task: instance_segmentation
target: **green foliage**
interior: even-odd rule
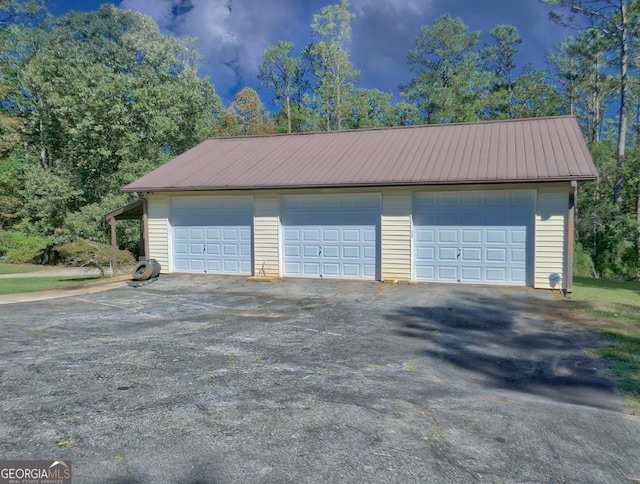
[[[275,128],[264,105],[261,101],[256,91],[247,86],[237,93],[230,107],[225,116],[225,131],[223,134],[229,136],[242,136],[266,134],[271,134],[275,132]]]
[[[489,87],[492,77],[488,72],[479,69],[480,57],[476,50],[479,40],[480,32],[471,32],[461,19],[443,15],[430,26],[422,26],[413,48],[409,52],[407,59],[409,70],[416,75],[407,86],[401,86],[401,93],[408,101],[416,103],[426,123],[437,123],[471,121],[480,119],[483,95]]]
[[[574,276],[583,277],[594,277],[598,275],[594,273],[594,265],[592,260],[590,256],[584,250],[581,244],[577,243],[575,249],[574,253],[573,266],[573,272]]]
[[[273,102],[281,106],[281,111],[286,118],[286,132],[290,133],[294,132],[294,109],[291,104],[300,105],[303,94],[309,85],[306,76],[306,66],[299,57],[293,57],[294,44],[290,42],[280,42],[266,48],[263,55],[264,59],[259,69],[258,78],[263,86],[271,90],[273,94]]]
[[[26,293],[43,291],[48,290],[56,290],[75,287],[82,285],[86,283],[95,282],[99,281],[99,276],[91,274],[89,275],[71,276],[23,277],[7,279],[0,279],[0,295]]]
[[[608,360],[610,372],[618,377],[618,387],[627,395],[629,404],[635,414],[640,415],[640,282],[623,282],[600,279],[590,279],[577,277],[574,281],[574,291],[571,296],[572,305],[593,317],[595,328],[611,341],[607,347],[594,350],[592,352]]]
[[[562,105],[562,98],[555,87],[548,81],[546,72],[541,70],[536,69],[529,65],[524,67],[521,75],[515,80],[513,88],[510,110],[513,117],[518,118],[526,118],[550,116],[555,116],[563,114]]]
[[[352,94],[354,88],[353,81],[359,77],[360,72],[356,70],[350,60],[350,54],[345,46],[351,39],[351,23],[355,15],[349,10],[350,4],[348,0],[342,0],[341,4],[327,6],[322,9],[320,14],[315,14],[311,26],[312,34],[321,40],[316,44],[310,44],[303,51],[303,56],[315,78],[313,85],[317,115],[323,119],[322,128],[328,131],[334,129],[339,130],[343,129],[343,122],[348,116],[349,105],[348,100]]]
[[[198,76],[199,58],[194,39],[163,35],[151,17],[105,4],[93,12],[70,12],[62,18],[45,17],[41,2],[11,1],[0,3],[0,20],[7,26],[0,34],[0,99],[7,99],[0,107],[0,229],[26,222],[40,235],[51,237],[58,243],[79,238],[107,241],[109,229],[103,215],[130,199],[119,194],[122,187],[195,145],[212,134],[224,106],[209,80]],[[132,249],[138,245],[139,238],[133,225],[124,223],[118,226],[121,238]]]
[[[27,263],[39,261],[48,245],[48,239],[35,235],[30,235],[17,231],[11,231],[4,231],[0,232],[0,255],[3,255],[5,262],[13,264]]]
[[[112,256],[112,249],[109,245],[84,239],[81,239],[59,246],[55,248],[64,264],[68,265],[84,267],[93,267],[101,269],[109,266]],[[135,259],[129,251],[123,250],[117,251],[117,260],[118,264],[124,266],[135,264]]]
[[[0,274],[17,274],[22,273],[37,272],[45,269],[44,265],[22,263],[18,264],[11,264],[0,262]]]
[[[608,141],[592,146],[592,154],[598,168],[600,177],[598,181],[582,184],[578,195],[578,239],[586,252],[592,259],[597,273],[604,278],[618,280],[640,280],[640,256],[638,248],[638,241],[640,237],[640,226],[634,212],[635,203],[630,203],[626,210],[615,203],[614,193],[617,165],[615,141]],[[627,171],[626,176],[628,183],[625,184],[625,199],[633,201],[637,200],[637,181],[632,182],[633,177],[637,179],[636,173]]]

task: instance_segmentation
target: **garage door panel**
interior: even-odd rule
[[[526,260],[526,251],[524,248],[520,249],[514,249],[516,248],[510,250],[510,261],[513,262],[525,262]]]
[[[209,255],[220,255],[222,252],[221,244],[217,243],[208,243],[206,246],[206,254]]]
[[[376,230],[374,229],[363,229],[362,232],[362,240],[366,243],[372,246],[376,245]]]
[[[414,228],[413,256],[415,279],[420,280],[499,284],[526,284],[528,271],[532,270],[532,239],[535,216],[535,192],[531,190],[478,191],[468,192],[436,192],[415,194],[413,214]]]
[[[295,276],[299,276],[302,275],[302,266],[300,263],[296,262],[286,262],[284,265],[285,273],[291,275]]]
[[[435,230],[423,228],[421,227],[419,231],[416,231],[415,238],[418,243],[433,243],[435,240]]]
[[[347,263],[342,265],[343,271],[342,275],[345,277],[354,278],[360,278],[365,275],[361,272],[362,267],[358,264],[349,264]]]
[[[344,229],[342,232],[342,241],[348,243],[359,242],[361,238],[361,234],[360,230],[356,229]]]
[[[299,242],[301,239],[301,233],[299,229],[293,229],[285,228],[284,231],[284,241],[285,243],[290,242]]]
[[[304,229],[302,235],[302,240],[305,242],[320,242],[321,238],[320,233],[320,229]]]
[[[435,274],[435,266],[431,265],[422,265],[417,267],[416,268],[416,276],[418,280],[427,281],[436,281]]]
[[[221,230],[216,228],[210,228],[206,229],[206,239],[211,241],[216,240],[221,240]]]
[[[326,243],[339,242],[340,240],[340,231],[336,229],[325,229],[322,234],[323,242]]]
[[[204,272],[226,274],[243,274],[248,275],[252,273],[252,245],[253,197],[176,197],[172,199],[171,222],[173,229],[173,254],[174,270],[178,272]]]
[[[199,256],[205,252],[205,245],[201,243],[189,243],[188,255],[192,255]]]
[[[449,243],[458,243],[458,231],[456,230],[443,229],[438,231],[438,241],[440,244]]]
[[[204,240],[205,238],[205,230],[201,228],[189,228],[188,231],[188,236],[190,240]]]
[[[486,254],[485,258],[487,263],[497,263],[495,262],[503,263],[507,263],[507,248],[486,248]]]
[[[424,261],[435,261],[435,249],[432,247],[417,247],[415,251],[415,255],[417,260]]]
[[[461,262],[482,262],[482,249],[479,247],[475,248],[462,248],[460,252],[460,258]]]
[[[376,259],[376,247],[374,246],[365,246],[361,249],[363,249],[363,253],[364,257],[367,261],[375,261]]]
[[[238,246],[233,244],[224,244],[223,247],[223,256],[227,257],[228,256],[234,257],[238,255],[239,249],[238,251]],[[237,261],[233,261],[234,263]]]
[[[323,277],[336,278],[340,277],[342,275],[340,271],[340,264],[337,263],[325,262],[322,267],[322,273]],[[317,273],[319,275],[319,269]]]
[[[177,255],[184,255],[188,254],[188,244],[184,243],[176,243],[174,246],[174,253]]]
[[[203,271],[206,266],[206,262],[203,258],[199,259],[195,258],[191,258],[188,262],[188,266],[189,270],[194,271]]]
[[[450,281],[455,282],[459,280],[458,273],[458,267],[454,266],[448,266],[442,265],[437,267],[438,280],[445,281]]]
[[[306,258],[318,258],[321,252],[321,250],[319,246],[315,245],[304,245],[302,248],[303,256]]]
[[[438,250],[438,258],[437,260],[442,262],[449,261],[456,261],[457,257],[458,249],[453,247],[439,247]]]
[[[329,258],[338,259],[340,256],[340,246],[336,245],[324,245],[323,247],[322,254],[325,258]]]
[[[185,271],[189,268],[187,260],[180,258],[176,258],[174,264],[176,270],[181,271]]]
[[[471,282],[475,282],[479,283],[482,282],[482,275],[483,271],[482,267],[462,267],[461,269],[462,279]]]
[[[481,244],[482,240],[482,230],[476,229],[472,230],[464,229],[461,232],[461,242],[464,244]]]
[[[525,280],[526,275],[526,271],[523,269],[511,269],[510,272],[510,277],[511,281],[518,281]]]
[[[208,259],[206,262],[206,266],[207,272],[217,273],[222,272],[223,268],[222,267],[221,260],[213,259]]]
[[[175,228],[174,231],[174,236],[176,240],[182,240],[182,241],[186,240],[188,236],[188,232],[186,228]]]
[[[510,233],[511,238],[510,242],[513,244],[525,244],[526,242],[526,229],[522,228],[524,229],[520,229],[512,230]]]
[[[342,249],[342,257],[346,259],[360,259],[361,255],[360,251],[361,252],[359,247],[355,246],[343,246]]]
[[[501,229],[497,230],[495,229],[491,229],[486,231],[486,244],[497,244],[502,245],[506,244],[507,238],[506,230]]]
[[[283,250],[285,257],[292,258],[296,258],[300,257],[300,253],[301,247],[297,245],[285,245]]]
[[[285,275],[291,275],[307,277],[356,278],[367,278],[374,279],[377,275],[376,266],[379,255],[377,248],[379,233],[381,199],[379,195],[365,194],[360,195],[354,194],[333,195],[298,195],[284,196],[282,200],[281,222],[284,228],[284,247],[283,254]],[[292,250],[291,246],[298,246],[298,250]]]
[[[320,264],[318,263],[311,263],[307,262],[302,265],[303,271],[300,275],[313,275],[320,276],[321,272],[320,271]]]
[[[488,267],[485,269],[486,277],[486,281],[489,282],[497,283],[510,282],[514,281],[507,276],[507,272],[506,268],[494,267]]]

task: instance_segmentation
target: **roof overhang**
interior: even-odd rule
[[[513,184],[525,184],[556,183],[561,182],[572,183],[594,181],[598,178],[594,176],[568,178],[564,177],[539,179],[507,180],[476,180],[449,182],[411,182],[399,183],[395,182],[385,183],[353,184],[311,185],[281,185],[259,186],[215,186],[143,187],[139,186],[134,189],[130,189],[126,187],[122,188],[122,192],[159,193],[211,191],[251,191],[274,190],[315,189],[337,189],[362,188],[407,187],[449,186],[474,185]]]
[[[104,216],[108,219],[123,220],[139,220],[143,218],[144,212],[144,205],[145,201],[142,199],[138,199],[113,211]]]

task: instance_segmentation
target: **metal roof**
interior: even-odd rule
[[[574,117],[555,117],[515,120],[374,129],[228,138],[211,138],[127,186],[123,190],[143,192],[190,190],[259,189],[275,188],[413,185],[584,180],[597,179],[596,168]]]

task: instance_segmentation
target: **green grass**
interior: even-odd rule
[[[29,264],[12,264],[4,263],[0,262],[0,274],[12,274],[32,272],[41,271],[45,269],[45,266],[41,265]]]
[[[627,395],[629,405],[635,414],[640,415],[640,282],[622,282],[583,278],[575,278],[573,291],[571,298],[578,310],[588,315],[597,322],[597,330],[612,342],[608,347],[592,351],[596,354],[608,360],[611,372],[618,377],[620,390]]]
[[[101,280],[99,275],[81,276],[24,277],[0,279],[0,295],[24,293],[55,289],[62,289],[82,285],[86,283]]]

